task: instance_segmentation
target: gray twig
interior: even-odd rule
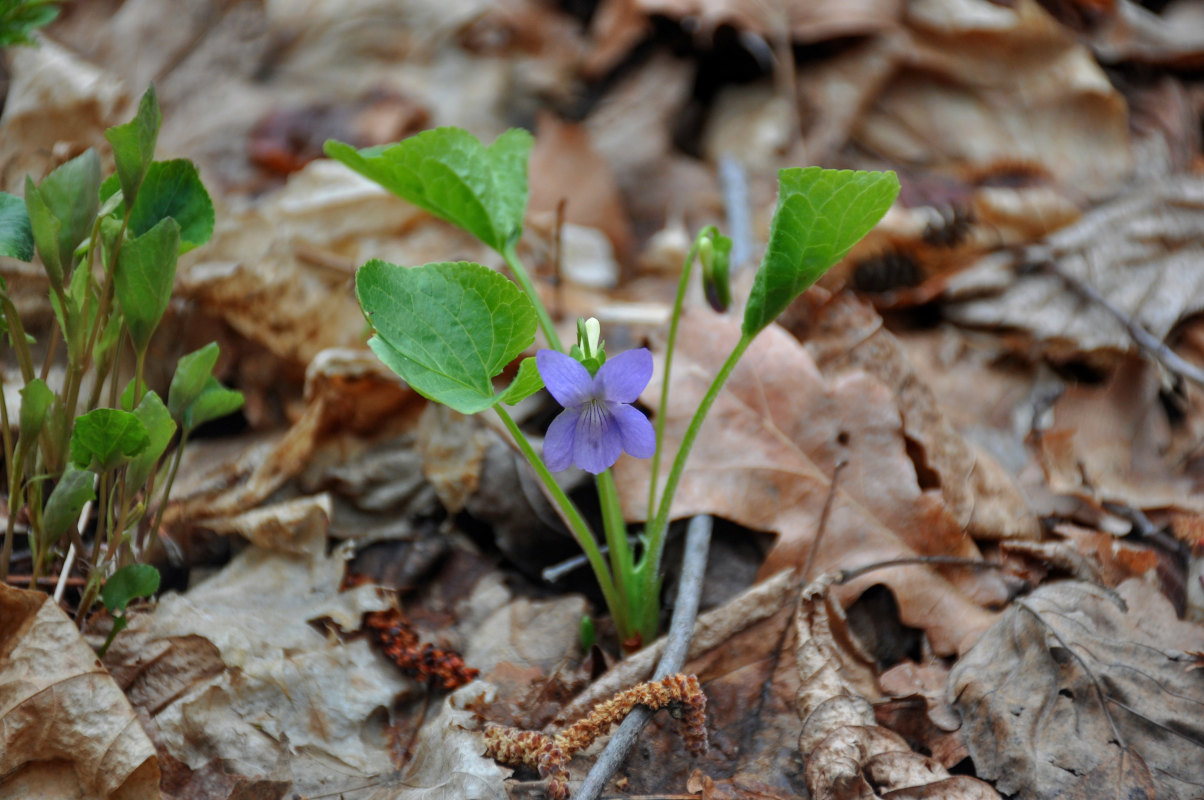
[[[712,517],[700,515],[691,519],[688,527],[677,599],[663,653],[653,677],[657,681],[680,671],[684,665],[697,616],[712,530]],[[634,709],[619,726],[574,796],[575,800],[596,800],[606,784],[622,764],[641,731],[651,718],[653,711],[641,706]]]
[[[1113,304],[1091,285],[1064,271],[1051,258],[1040,265],[1046,270],[1061,279],[1070,289],[1108,312],[1124,326],[1129,335],[1138,346],[1168,370],[1199,385],[1204,386],[1204,370],[1181,357],[1127,314]]]

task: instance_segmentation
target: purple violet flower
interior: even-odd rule
[[[651,379],[653,368],[652,354],[645,347],[624,352],[605,362],[592,378],[584,366],[570,356],[551,350],[540,350],[535,358],[538,370],[547,389],[564,408],[547,429],[544,444],[544,459],[550,471],[560,471],[573,464],[590,473],[599,474],[614,464],[623,451],[640,458],[649,458],[655,453],[655,436],[652,425],[642,413],[631,406]]]

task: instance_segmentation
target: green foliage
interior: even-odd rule
[[[119,252],[114,277],[115,293],[137,353],[144,353],[167,307],[174,282],[180,243],[181,230],[175,219],[166,216],[149,230],[125,242]]]
[[[0,192],[0,255],[27,259],[39,255],[50,284],[50,300],[65,346],[45,348],[48,360],[66,354],[64,380],[52,389],[38,377],[24,324],[0,281],[0,330],[7,333],[26,384],[21,390],[20,434],[6,472],[9,515],[0,565],[0,581],[6,576],[19,509],[27,507],[34,578],[43,574],[63,553],[58,540],[75,526],[86,501],[96,499],[96,521],[79,535],[96,537],[101,563],[92,564],[77,613],[87,614],[101,590],[101,578],[116,562],[125,563],[145,550],[137,545],[158,525],[180,462],[182,442],[192,428],[242,407],[242,394],[222,386],[211,373],[217,357],[216,344],[180,361],[184,368],[172,381],[171,404],[146,389],[143,373],[148,347],[170,300],[179,254],[210,240],[214,226],[214,208],[195,166],[187,160],[152,161],[162,117],[153,87],[144,94],[134,120],[105,131],[113,150],[117,173],[102,182],[99,157],[91,150],[54,170],[39,184],[26,177],[24,200]],[[113,364],[124,331],[134,341],[136,374],[118,409],[95,407],[114,394],[121,372]],[[163,483],[156,480],[177,429],[185,428]],[[155,523],[144,525],[148,507],[158,501]],[[0,0],[0,22],[13,6]],[[6,443],[12,443],[14,431],[6,431]]]
[[[212,342],[180,358],[170,385],[167,404],[171,417],[178,423],[183,423],[186,410],[193,405],[204,389],[220,354],[220,347],[216,342]]]
[[[115,126],[106,130],[105,135],[112,147],[117,172],[124,198],[128,201],[134,200],[151,164],[162,118],[153,84],[147,89],[140,102],[138,111],[134,119],[123,125]]]
[[[30,219],[23,200],[6,192],[0,192],[0,256],[12,257],[25,262],[31,261],[34,254],[34,242]]]
[[[36,249],[44,264],[53,286],[61,286],[74,263],[74,251],[88,236],[99,206],[100,162],[94,150],[90,150],[55,169],[37,187],[27,176],[25,200]]]
[[[501,401],[509,405],[514,405],[529,397],[544,388],[544,384],[537,367],[535,358],[527,357],[521,363],[518,372],[510,385],[501,396]]]
[[[154,567],[141,564],[131,564],[118,569],[105,582],[100,594],[101,600],[114,619],[114,625],[98,654],[103,657],[116,635],[126,628],[128,621],[124,612],[129,603],[136,598],[150,597],[158,591],[160,584],[160,575]]]
[[[52,547],[70,527],[75,526],[85,504],[95,498],[95,488],[96,474],[89,470],[83,470],[69,467],[62,475],[46,503],[42,521],[44,542],[41,547]]]
[[[214,230],[215,216],[212,202],[193,162],[183,159],[152,162],[147,168],[145,177],[129,212],[128,232],[134,237],[140,237],[169,217],[179,225],[179,253],[182,254],[209,241]],[[124,213],[124,204],[118,208],[118,213]]]
[[[44,427],[47,414],[54,400],[54,393],[41,378],[35,378],[19,391],[22,399],[19,418],[20,426],[20,445],[23,449],[32,446]]]
[[[148,391],[144,395],[137,408],[132,412],[143,425],[148,435],[148,443],[146,448],[132,459],[127,468],[126,479],[131,485],[139,486],[146,482],[152,473],[156,464],[165,452],[177,428],[177,424],[172,418],[167,408],[156,392]]]
[[[128,565],[117,570],[105,581],[100,597],[109,613],[123,611],[132,599],[152,596],[159,589],[160,577],[156,569],[148,565]]]
[[[58,16],[61,3],[48,0],[0,0],[0,48],[18,45],[37,45],[36,41],[30,35],[35,30],[49,24]]]
[[[78,468],[102,472],[124,464],[147,449],[150,444],[149,434],[145,425],[135,414],[118,409],[100,408],[76,418],[70,444],[71,463]]]
[[[373,259],[357,271],[355,292],[377,335],[368,343],[381,360],[424,396],[467,414],[487,409],[497,401],[491,380],[533,341],[537,324],[533,307],[518,287],[496,272],[478,264],[463,262],[443,262],[408,268]]]
[[[182,427],[190,431],[206,423],[233,413],[241,409],[245,401],[241,392],[224,387],[215,377],[209,376],[200,394],[184,411]]]
[[[508,130],[488,148],[466,131],[455,128],[439,128],[421,133],[393,145],[356,150],[347,144],[331,140],[324,145],[326,153],[399,196],[436,216],[460,227],[500,252],[520,237],[527,200],[527,163],[533,140],[527,132],[517,129]]]
[[[746,336],[753,336],[777,318],[793,300],[847,253],[855,243],[867,234],[889,209],[899,191],[899,183],[894,173],[831,170],[809,167],[780,170],[779,175],[779,195],[766,252],[756,275],[745,312],[743,330]]]

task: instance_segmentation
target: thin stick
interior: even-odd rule
[[[952,556],[918,556],[894,559],[867,564],[859,567],[837,571],[837,583],[844,584],[870,572],[897,566],[918,565],[930,566],[935,565],[961,566],[976,569],[1003,569],[1004,565],[999,563]]]
[[[700,515],[691,519],[688,527],[678,594],[664,650],[652,680],[659,680],[682,670],[696,622],[712,529],[712,518],[706,515]],[[597,800],[603,788],[623,763],[643,728],[653,716],[651,709],[640,706],[629,713],[609,741],[575,796],[576,800]]]
[[[1115,306],[1092,286],[1060,269],[1051,258],[1041,265],[1043,269],[1059,278],[1072,290],[1108,312],[1123,325],[1131,338],[1138,346],[1168,370],[1199,385],[1204,386],[1204,370],[1181,357],[1127,314]]]
[[[811,580],[813,568],[822,538],[825,533],[833,502],[838,490],[839,475],[848,462],[843,457],[834,464],[833,472],[828,491],[818,524],[816,533],[807,555],[801,575],[804,584]]]

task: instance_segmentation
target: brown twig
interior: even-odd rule
[[[810,580],[814,563],[827,525],[833,503],[838,490],[838,484],[840,473],[847,465],[847,460],[841,458],[834,466],[832,475],[824,505],[822,509],[816,532],[806,558],[801,575],[803,582]]]
[[[939,565],[960,566],[977,569],[1003,569],[1003,565],[999,563],[951,556],[918,556],[912,557],[893,559],[872,563],[849,569],[843,569],[833,573],[836,583],[843,584],[870,572],[897,566],[918,565]]]

